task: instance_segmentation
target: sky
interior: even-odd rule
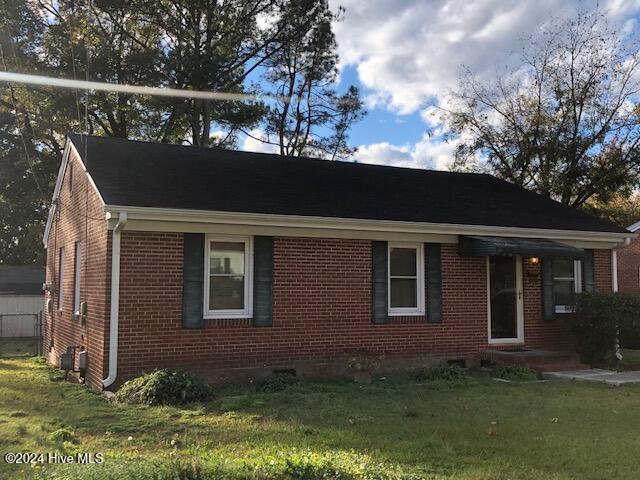
[[[598,9],[607,15],[611,23],[625,32],[636,32],[640,27],[640,0],[450,0],[329,0],[332,8],[345,7],[343,20],[334,24],[340,58],[340,82],[337,89],[342,92],[351,84],[359,87],[369,115],[350,129],[350,144],[359,148],[352,160],[360,162],[433,169],[446,169],[452,160],[457,140],[444,141],[445,130],[434,114],[438,105],[444,105],[448,94],[455,87],[462,68],[467,67],[480,78],[492,78],[505,68],[517,65],[519,52],[525,39],[553,18],[568,18],[581,11]],[[247,150],[264,151],[270,150],[254,139],[246,139],[242,147]]]

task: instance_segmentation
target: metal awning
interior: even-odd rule
[[[461,256],[508,256],[565,257],[577,259],[585,256],[587,252],[583,249],[553,241],[544,239],[513,238],[509,237],[474,236],[460,236],[459,239],[458,249]]]

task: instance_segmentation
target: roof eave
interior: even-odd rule
[[[627,227],[627,230],[634,233],[640,230],[640,221],[639,221]]]
[[[617,246],[626,244],[639,235],[628,232],[613,232],[568,230],[512,227],[485,225],[470,225],[400,221],[290,215],[196,210],[114,205],[105,205],[106,218],[116,218],[120,212],[127,212],[129,220],[143,220],[173,222],[210,223],[240,225],[342,230],[364,230],[381,232],[456,235],[486,235],[528,238],[541,238],[555,240],[563,240],[605,242]]]

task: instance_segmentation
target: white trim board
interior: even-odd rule
[[[273,229],[295,229],[306,237],[310,231],[321,232],[321,236],[327,236],[327,232],[372,232],[388,234],[405,234],[447,236],[457,242],[457,235],[486,235],[510,237],[551,239],[570,244],[580,243],[581,248],[614,248],[628,243],[637,234],[544,229],[479,225],[467,225],[379,220],[335,218],[291,215],[281,215],[229,212],[106,205],[105,210],[107,219],[112,219],[108,226],[112,229],[119,212],[127,212],[131,223],[129,229],[184,232],[187,224],[197,231],[206,231],[213,224],[218,232],[221,225],[241,227],[248,230],[259,227],[267,227]],[[138,221],[140,226],[136,227]]]

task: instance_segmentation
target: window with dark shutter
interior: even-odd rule
[[[587,253],[583,260],[582,264],[584,280],[584,288],[586,292],[595,292],[595,275],[593,254],[593,250],[587,250]]]
[[[427,321],[431,323],[437,323],[442,322],[442,280],[441,257],[441,245],[434,243],[425,244],[426,258],[427,296]]]
[[[388,312],[388,246],[386,241],[372,241],[372,248],[372,322],[378,324],[385,324],[389,321]]]
[[[265,236],[255,236],[254,242],[254,325],[259,326],[271,326],[273,321],[272,314],[273,272],[273,237]]]
[[[183,272],[183,319],[182,323],[184,328],[201,328],[204,322],[203,311],[204,255],[204,234],[200,234],[186,233],[184,237]]]

